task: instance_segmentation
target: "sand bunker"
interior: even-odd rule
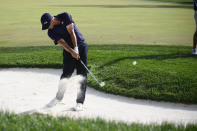
[[[190,123],[197,123],[197,105],[191,105],[177,104],[162,102],[158,102],[142,100],[138,100],[130,98],[119,96],[112,95],[100,92],[90,88],[87,89],[86,100],[84,106],[84,111],[80,111],[78,112],[72,111],[72,107],[75,106],[76,97],[77,93],[77,88],[69,87],[66,91],[63,101],[55,106],[47,109],[43,108],[51,99],[55,97],[58,88],[58,84],[61,72],[61,70],[53,69],[33,69],[13,68],[8,69],[0,69],[0,106],[1,110],[7,110],[12,111],[19,114],[24,113],[30,113],[33,111],[37,111],[45,114],[49,114],[55,116],[61,116],[63,115],[71,117],[77,117],[94,118],[98,117],[102,118],[106,120],[113,120],[125,122],[130,123],[134,122],[145,123],[156,123],[160,124],[164,121],[176,123],[176,124],[181,123],[185,124]]]

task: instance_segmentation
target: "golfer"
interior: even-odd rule
[[[194,8],[194,12],[195,10],[194,15],[194,16],[196,24],[196,28],[193,38],[193,46],[192,53],[193,55],[197,55],[197,0],[193,0]]]
[[[74,106],[74,110],[78,111],[83,109],[83,105],[85,98],[86,89],[87,83],[87,72],[86,70],[80,62],[79,60],[80,58],[87,67],[88,47],[86,43],[84,38],[77,27],[70,14],[66,12],[53,16],[52,16],[48,13],[44,13],[41,17],[42,30],[44,30],[48,29],[48,36],[53,40],[55,45],[60,44],[63,48],[63,72],[61,76],[61,80],[63,78],[70,78],[76,67],[77,73],[78,75],[82,75],[86,78],[85,79],[81,84],[80,90],[81,90],[79,95],[77,96],[76,103],[77,103],[75,108]],[[53,99],[51,104],[55,104],[63,99],[64,93],[58,91],[56,95],[55,99]]]

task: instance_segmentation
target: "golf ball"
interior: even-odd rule
[[[105,82],[101,82],[100,85],[101,87],[105,86]]]
[[[133,61],[133,65],[136,65],[138,63],[135,61]]]

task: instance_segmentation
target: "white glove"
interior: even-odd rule
[[[78,54],[79,54],[78,47],[76,47],[78,46],[74,47],[74,51]]]

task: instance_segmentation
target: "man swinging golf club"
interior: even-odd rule
[[[82,60],[85,65],[87,65],[88,47],[86,43],[84,38],[80,32],[72,18],[72,17],[69,13],[63,12],[65,13],[62,13],[52,17],[49,13],[44,13],[41,17],[42,30],[44,30],[48,29],[48,36],[53,40],[55,45],[60,44],[63,48],[63,72],[61,76],[61,80],[63,78],[67,78],[71,77],[72,73],[73,73],[75,68],[77,69],[77,74],[85,77],[85,79],[81,82],[80,89],[81,90],[79,95],[77,95],[76,104],[77,102],[76,107],[72,108],[76,111],[82,110],[83,109],[83,105],[85,98],[86,89],[87,83],[87,72],[86,70],[80,62],[79,59]],[[65,90],[59,89],[57,93],[55,98],[48,104],[48,106],[52,106],[54,105],[63,99],[64,93]]]

